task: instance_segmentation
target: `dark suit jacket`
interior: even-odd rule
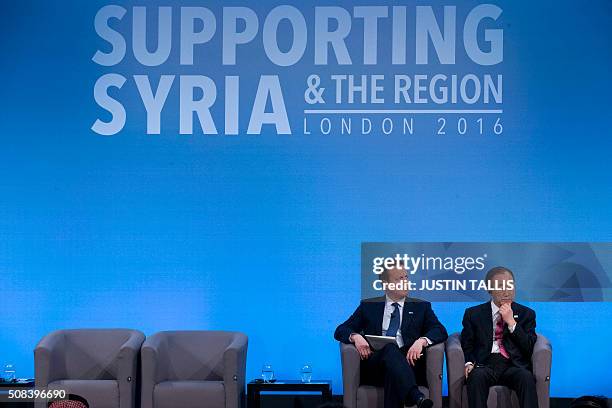
[[[491,352],[493,341],[493,331],[492,308],[489,302],[466,309],[463,319],[463,329],[461,335],[461,343],[466,362],[472,362],[476,364],[485,364]],[[506,324],[504,328],[502,342],[512,361],[515,366],[531,370],[531,359],[537,336],[535,332],[536,322],[536,316],[534,310],[514,302],[510,304],[517,324],[515,330],[511,334]]]
[[[404,345],[409,348],[417,338],[422,337],[428,337],[433,344],[444,342],[448,336],[445,327],[440,323],[431,307],[431,303],[423,300],[407,297],[402,311],[402,323],[400,328]],[[382,324],[385,305],[385,297],[379,297],[363,300],[349,319],[336,328],[334,336],[336,340],[345,343],[350,343],[349,336],[353,333],[382,336]]]

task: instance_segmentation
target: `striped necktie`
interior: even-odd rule
[[[399,304],[395,302],[391,305],[395,308],[394,309],[391,315],[389,325],[385,336],[396,337],[400,324],[400,319]]]
[[[510,357],[509,353],[508,353],[503,344],[503,327],[504,323],[502,317],[498,313],[498,318],[496,323],[495,332],[495,340],[499,348],[499,350],[501,354],[504,358],[509,359]]]

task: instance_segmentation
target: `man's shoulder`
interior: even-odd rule
[[[372,307],[377,307],[384,304],[386,302],[386,298],[384,297],[376,297],[372,298],[362,299],[360,303],[360,306],[363,310],[363,308],[368,309]]]
[[[472,315],[477,313],[481,313],[487,309],[487,306],[491,303],[489,302],[488,302],[476,305],[466,308],[465,313],[467,315]]]
[[[405,303],[416,304],[414,305],[422,306],[426,306],[432,304],[428,301],[423,299],[410,297],[406,297],[405,299]]]
[[[378,296],[380,297],[376,297],[364,299],[361,300],[361,304],[376,304],[383,303],[387,300],[386,299],[384,296]]]
[[[535,316],[535,311],[531,308],[527,306],[520,304],[516,302],[513,302],[512,305],[513,310],[516,312]]]
[[[420,314],[425,314],[428,310],[433,311],[433,306],[432,308],[431,302],[426,300],[417,298],[407,297],[404,304],[407,308],[407,310],[411,310]]]

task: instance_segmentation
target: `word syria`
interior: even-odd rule
[[[250,107],[247,134],[259,134],[263,125],[274,125],[278,134],[290,134],[291,130],[281,84],[281,77],[270,73],[299,63],[312,64],[312,68],[335,64],[343,66],[387,64],[400,67],[409,64],[424,65],[432,63],[455,65],[458,54],[479,66],[491,66],[503,62],[503,29],[495,26],[502,12],[501,8],[491,4],[480,4],[458,17],[456,6],[356,6],[351,9],[336,6],[314,7],[314,12],[305,13],[292,5],[280,5],[264,13],[245,7],[223,7],[214,11],[205,7],[133,7],[129,9],[116,5],[103,6],[94,17],[94,29],[101,40],[92,62],[104,67],[121,67],[131,75],[124,75],[116,71],[103,74],[94,85],[95,102],[111,115],[110,121],[96,120],[92,128],[97,134],[110,135],[121,132],[127,120],[126,106],[133,106],[132,101],[120,102],[126,98],[125,91],[137,91],[147,114],[147,134],[160,134],[161,113],[173,88],[178,88],[180,134],[193,134],[194,115],[198,120],[204,134],[218,134],[210,109],[225,110],[224,133],[232,135],[238,134],[239,111],[244,105],[240,98],[243,86],[238,75],[222,76],[222,67],[243,65],[245,73],[251,73],[254,60],[266,70],[255,86],[249,78],[248,90]],[[144,72],[133,72],[137,69],[162,66],[177,72],[155,69],[156,74],[151,78]],[[222,106],[216,108],[218,89],[223,89]],[[295,77],[287,75],[288,86],[295,82]],[[133,84],[121,90],[129,79]],[[186,68],[197,66],[198,71]],[[477,40],[484,34],[484,41]]]

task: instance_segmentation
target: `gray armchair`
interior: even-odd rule
[[[344,404],[346,408],[375,408],[383,406],[384,392],[383,388],[374,386],[360,384],[360,357],[354,345],[348,344],[340,343],[341,360],[344,395]],[[441,343],[427,348],[426,355],[426,376],[429,388],[419,386],[420,391],[427,397],[433,401],[435,408],[442,408],[442,377],[444,354],[444,344]]]
[[[138,358],[141,345],[146,337],[140,331],[125,329],[76,329],[54,331],[46,336],[39,342],[34,351],[35,373],[35,382],[36,388],[56,389],[65,390],[67,394],[77,394],[86,399],[91,407],[100,408],[135,408],[135,402]],[[46,407],[46,401],[38,400],[35,407]]]
[[[468,404],[464,373],[465,359],[460,340],[460,333],[455,333],[449,337],[446,343],[448,391],[450,408],[467,408]],[[538,333],[532,357],[533,372],[536,382],[539,408],[549,408],[550,380],[552,357],[552,347],[547,338]],[[508,407],[519,408],[518,398],[515,392],[504,386],[494,386],[490,388],[487,405],[491,408],[500,407]]]
[[[157,333],[147,339],[141,348],[142,368],[141,408],[193,408],[205,406],[211,408],[238,408],[244,406],[246,367],[246,361],[248,342],[247,336],[238,332],[210,331],[166,331]]]

